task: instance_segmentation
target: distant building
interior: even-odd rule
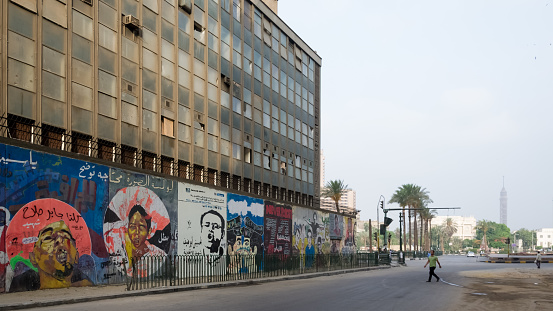
[[[507,193],[505,189],[504,184],[503,187],[500,193],[500,223],[503,224],[507,225]]]
[[[432,219],[432,227],[438,226],[445,225],[447,218],[451,218],[457,230],[452,236],[452,238],[458,237],[462,240],[467,239],[474,239],[476,236],[476,226],[477,220],[472,216],[468,217],[458,216],[437,216]]]
[[[553,228],[541,228],[543,229],[539,229],[536,231],[537,243],[536,241],[536,246],[540,246],[544,248],[551,248],[553,244]]]
[[[339,203],[340,212],[351,213],[356,212],[356,190],[348,189],[343,193]],[[324,209],[334,211],[336,210],[335,206],[335,202],[330,198],[322,197],[320,203],[321,209]]]
[[[339,203],[340,212],[351,213],[356,213],[356,192],[351,189],[347,189],[345,193],[343,193]],[[325,173],[325,157],[321,149],[320,156],[320,180],[321,182],[320,186],[322,190],[326,184]],[[327,210],[336,211],[335,202],[330,198],[321,197],[320,202],[320,207]]]

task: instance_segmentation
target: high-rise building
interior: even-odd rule
[[[40,146],[41,150],[60,150],[166,174],[269,198],[317,208],[319,204],[320,86],[321,57],[277,16],[277,0],[41,0],[4,0],[0,5],[1,24],[4,36],[0,36],[3,86],[0,90],[0,114],[7,129],[2,135]]]
[[[500,223],[503,224],[507,225],[507,193],[503,183],[502,191],[501,189],[500,196]]]
[[[356,203],[356,192],[351,189],[347,189],[342,195],[339,201],[339,207],[341,212],[357,214]],[[322,149],[320,155],[320,185],[321,189],[325,187],[326,182],[325,175],[325,157]],[[320,198],[320,207],[323,209],[335,211],[336,210],[335,203],[331,198],[324,198]]]

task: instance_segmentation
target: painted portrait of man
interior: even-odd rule
[[[10,292],[54,288],[61,288],[73,286],[88,286],[94,284],[78,269],[79,253],[76,246],[76,241],[72,234],[70,229],[63,220],[59,220],[44,227],[39,233],[33,249],[29,254],[29,259],[34,268],[18,276],[14,277],[10,287]]]
[[[220,245],[225,235],[225,222],[223,217],[217,211],[213,210],[209,210],[201,215],[200,219],[201,241],[203,248],[204,254],[217,255],[224,255],[224,248]]]

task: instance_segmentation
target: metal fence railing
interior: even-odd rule
[[[380,261],[376,253],[355,253],[351,254],[336,254],[290,255],[286,256],[278,255],[225,255],[221,256],[211,255],[186,255],[146,256],[132,260],[132,274],[127,277],[127,290],[136,290],[160,287],[243,280],[318,272],[359,268],[390,264],[389,254],[380,254]]]

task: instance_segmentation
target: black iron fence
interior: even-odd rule
[[[145,256],[141,258],[132,260],[132,275],[127,277],[127,290],[138,290],[159,287],[243,280],[337,270],[350,269],[390,264],[389,254],[380,254],[380,260],[376,253],[355,253],[351,254],[333,254],[291,255],[287,256],[277,255],[225,255],[221,256],[211,255],[180,255],[158,256]]]

